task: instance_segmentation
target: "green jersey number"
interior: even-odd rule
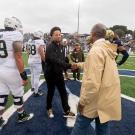
[[[4,40],[0,40],[0,58],[6,58],[8,56],[6,44]]]

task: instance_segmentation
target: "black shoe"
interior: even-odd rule
[[[1,116],[0,121],[0,130],[6,125],[8,121],[6,120],[4,120]]]
[[[17,119],[18,123],[21,123],[29,120],[33,118],[34,114],[32,113],[28,114],[24,111],[23,113],[19,114],[18,115],[18,121]]]
[[[33,96],[36,97],[43,96],[45,94],[43,92],[39,92],[37,93],[33,93]]]
[[[34,90],[34,88],[31,88],[32,93]]]
[[[63,116],[67,118],[75,118],[75,114],[72,112],[70,111],[66,111],[68,112],[64,112]]]

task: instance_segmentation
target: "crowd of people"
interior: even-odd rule
[[[91,122],[95,119],[96,125],[96,129],[95,131],[97,135],[110,135],[109,124],[111,120],[121,120],[121,109],[120,86],[120,81],[117,66],[119,66],[125,62],[129,56],[125,48],[123,47],[119,38],[113,31],[107,33],[107,27],[103,24],[95,24],[92,28],[90,33],[91,35],[88,40],[88,45],[91,46],[86,58],[79,42],[75,42],[73,51],[69,52],[67,39],[64,38],[62,39],[60,27],[53,27],[50,31],[50,40],[47,46],[43,39],[43,32],[39,31],[34,32],[31,40],[29,40],[25,49],[29,57],[28,59],[28,63],[30,67],[31,75],[31,84],[34,97],[38,97],[44,95],[39,89],[39,82],[41,71],[43,70],[44,75],[47,85],[47,95],[46,102],[47,104],[46,109],[49,119],[54,117],[52,102],[56,86],[60,95],[63,111],[63,117],[74,117],[77,115],[72,112],[68,103],[68,96],[66,90],[63,72],[66,79],[70,79],[68,72],[69,68],[73,73],[73,80],[80,80],[80,72],[83,71],[82,83],[80,96],[80,100],[78,106],[78,112],[75,125],[72,131],[71,135],[83,135],[87,134]],[[26,113],[23,106],[23,97],[24,91],[23,86],[27,85],[28,81],[27,75],[24,69],[24,64],[22,56],[23,39],[22,30],[22,25],[19,19],[14,17],[10,17],[5,19],[4,24],[5,29],[0,31],[0,90],[0,130],[8,122],[2,118],[7,101],[10,92],[14,100],[14,104],[16,108],[18,113],[18,117],[17,121],[18,123],[27,121],[34,117],[34,113]],[[121,53],[123,56],[120,61],[116,63],[116,58],[118,53]],[[14,75],[14,79],[10,78]],[[106,34],[109,33],[109,36]]]

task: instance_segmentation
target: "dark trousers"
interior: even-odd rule
[[[78,113],[74,127],[72,131],[71,135],[91,135],[89,128],[91,126],[90,124],[94,119],[88,118],[79,114]],[[100,123],[99,117],[95,118],[95,122],[96,126],[95,129],[96,135],[110,135],[110,133],[109,122],[104,123]]]
[[[76,81],[76,77],[79,81],[80,79],[80,69],[79,68],[72,71],[73,73],[73,77]]]
[[[55,86],[56,86],[60,95],[62,103],[62,105],[64,112],[68,112],[66,111],[70,110],[70,108],[68,104],[68,98],[66,90],[65,85],[63,74],[60,74],[56,76],[52,75],[54,76],[49,76],[47,75],[45,76],[47,84],[48,91],[47,96],[47,110],[51,109],[52,107],[52,102],[55,90]]]

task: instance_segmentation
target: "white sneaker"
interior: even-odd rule
[[[50,118],[54,118],[54,115],[52,109],[48,109],[50,110],[47,110],[48,117]]]

